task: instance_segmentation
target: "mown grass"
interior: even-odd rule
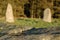
[[[45,22],[41,19],[35,18],[16,18],[15,21],[15,23],[13,24],[18,25],[25,27],[24,26],[32,27],[41,28],[51,27],[55,27],[60,26],[60,19],[52,19],[52,22],[51,23],[47,22]],[[5,22],[5,18],[3,17],[4,18],[0,18],[0,22]]]
[[[55,27],[60,26],[60,19],[53,19],[51,23],[45,22],[41,19],[32,18],[34,19],[30,18],[28,18],[22,19],[18,18],[15,22],[16,25],[20,25],[32,27],[41,28],[51,27]]]

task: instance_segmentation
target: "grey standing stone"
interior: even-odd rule
[[[47,8],[44,10],[43,21],[47,22],[51,22],[51,10],[48,8]]]
[[[6,14],[6,22],[7,22],[11,23],[15,21],[14,20],[13,11],[12,6],[9,2],[8,4]]]

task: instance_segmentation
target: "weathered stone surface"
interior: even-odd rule
[[[47,34],[44,33],[44,34],[37,34],[36,32],[37,32],[34,28],[33,30],[35,30],[35,32],[33,31],[32,32],[31,31],[29,33],[31,32],[31,35],[29,34],[28,35],[23,35],[23,34],[19,35],[18,34],[17,35],[12,34],[12,35],[8,35],[7,33],[6,35],[0,37],[0,40],[60,40],[60,34],[49,34],[48,32]],[[40,31],[39,32],[46,29],[40,29]],[[32,32],[36,33],[36,34],[34,34]],[[20,31],[17,29],[18,31]],[[53,30],[52,30],[53,31]],[[17,32],[16,32],[17,33]],[[20,33],[19,34],[20,34]]]
[[[20,28],[16,29],[15,29],[8,31],[8,34],[13,34],[13,35],[17,34],[18,36],[18,33],[22,33],[22,29]]]
[[[4,29],[0,29],[0,33],[1,37],[0,35],[0,40],[60,40],[60,26],[47,28],[31,28],[31,29],[27,26],[14,25],[10,24],[9,24],[5,26],[5,24],[3,23],[0,23],[0,25],[2,26],[1,24],[3,24],[3,28]],[[23,30],[24,30],[24,31],[23,32]],[[59,32],[58,33],[58,31],[59,31]],[[22,32],[22,33],[21,34],[21,32]]]
[[[43,34],[39,35],[27,35],[23,36],[25,35],[15,36],[6,35],[2,37],[0,37],[0,40],[60,40],[60,35],[54,35],[46,34]]]
[[[6,14],[6,22],[10,22],[8,23],[14,22],[14,19],[13,12],[12,6],[9,2],[8,4]]]
[[[47,22],[51,22],[51,10],[48,8],[44,10],[43,20]]]

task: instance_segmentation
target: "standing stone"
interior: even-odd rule
[[[48,8],[44,10],[43,20],[46,22],[51,22],[51,10]]]
[[[9,2],[8,4],[6,14],[6,22],[7,22],[11,23],[15,21],[14,20],[13,11],[12,6]]]

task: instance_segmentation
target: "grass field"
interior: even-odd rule
[[[49,27],[53,27],[60,26],[60,19],[52,19],[52,22],[51,23],[45,22],[41,19],[33,18],[17,18],[16,20],[15,18],[15,23],[13,24],[24,26],[32,27],[41,28],[41,27],[44,28]],[[5,22],[5,18],[1,18],[0,21],[1,22]]]
[[[28,26],[39,28],[42,27],[42,28],[49,27],[53,27],[60,26],[60,19],[53,19],[51,23],[45,22],[41,19],[35,19],[37,18],[30,19],[32,18],[27,18],[25,19],[17,19],[15,22],[15,24],[19,25]]]

